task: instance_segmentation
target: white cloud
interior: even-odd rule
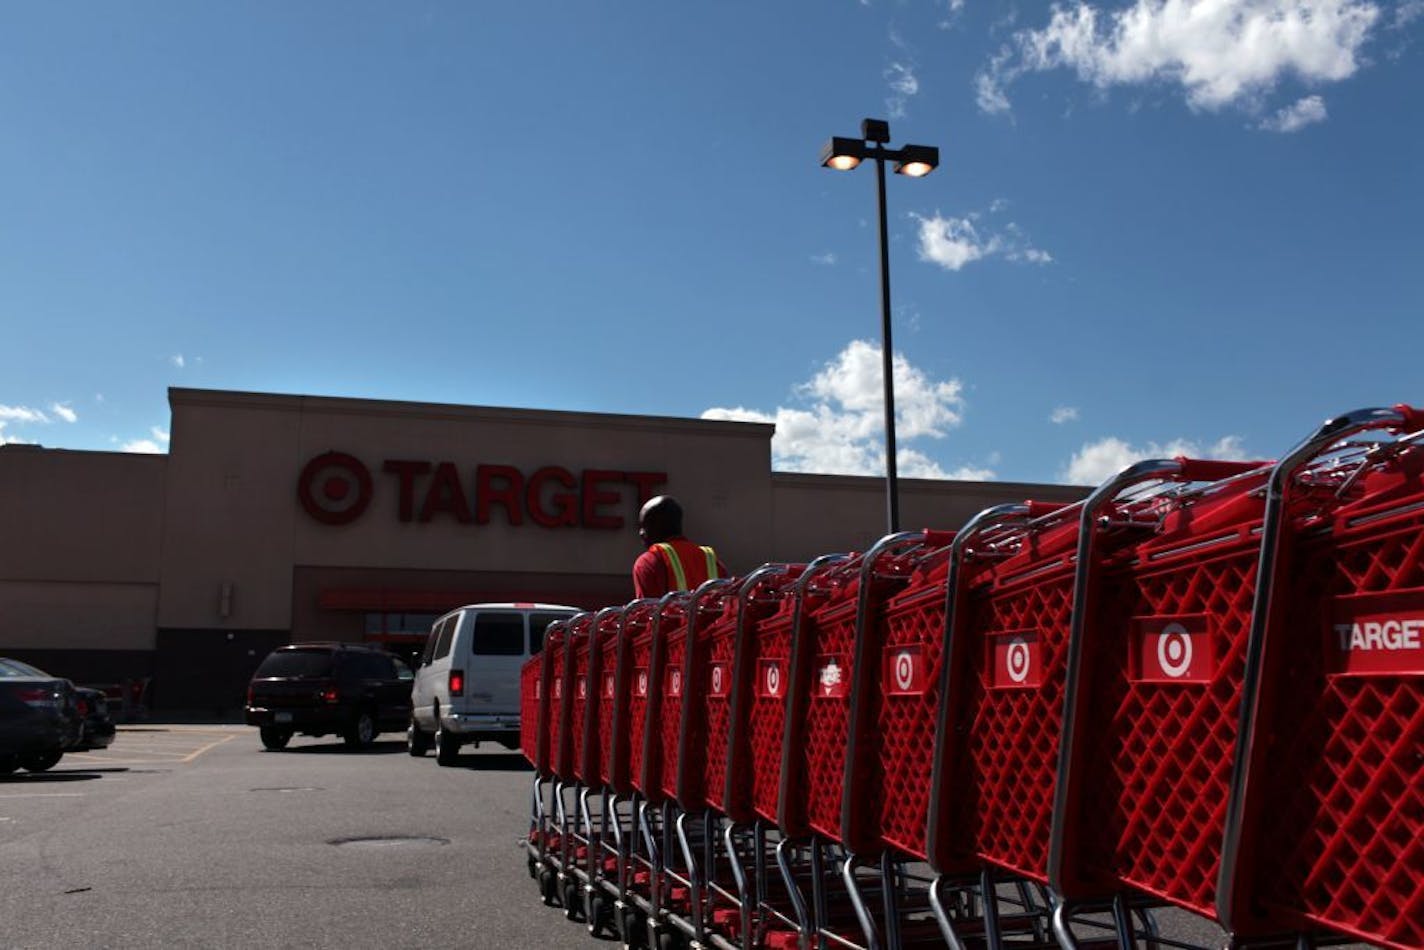
[[[884,72],[884,77],[888,83],[892,94],[885,101],[889,119],[897,119],[906,117],[908,100],[919,93],[919,82],[913,71],[913,65],[900,62],[892,62]]]
[[[41,411],[22,406],[14,406],[0,405],[0,421],[30,423],[49,423],[49,418]]]
[[[1061,473],[1062,479],[1072,484],[1097,485],[1136,462],[1148,459],[1184,456],[1193,458],[1239,460],[1247,459],[1240,436],[1229,435],[1204,448],[1193,440],[1175,439],[1163,444],[1152,442],[1140,447],[1132,445],[1117,437],[1107,437],[1085,445],[1074,454]]]
[[[26,439],[16,436],[7,435],[5,431],[6,421],[0,419],[0,446],[11,444],[30,444]]]
[[[884,473],[884,409],[880,346],[856,339],[809,380],[795,387],[794,394],[805,406],[779,407],[772,413],[744,407],[707,409],[701,418],[771,423],[777,427],[772,443],[773,463],[779,471],[873,475]],[[897,353],[893,365],[896,409],[897,467],[905,477],[992,479],[993,471],[981,468],[944,469],[918,449],[903,444],[921,438],[939,439],[961,423],[964,405],[962,384],[958,379],[935,380]]]
[[[976,77],[976,98],[981,109],[993,113],[1011,109],[1005,88],[1026,73],[1065,68],[1099,89],[1157,82],[1179,85],[1191,109],[1217,110],[1232,105],[1254,110],[1285,76],[1313,83],[1344,80],[1361,67],[1360,51],[1382,12],[1372,0],[1136,0],[1128,7],[1109,11],[1078,0],[1073,6],[1054,6],[1046,27],[1017,32]]]
[[[176,367],[180,369],[184,368],[186,364],[185,358],[182,353],[173,355],[170,359],[171,363]]]
[[[76,412],[67,404],[53,403],[50,408],[52,412],[64,421],[69,423],[73,423],[77,422],[78,417]]]
[[[1301,99],[1290,106],[1281,109],[1271,116],[1261,121],[1257,127],[1263,130],[1284,133],[1294,132],[1312,124],[1325,121],[1327,113],[1323,98],[1317,95],[1312,95]]]
[[[837,261],[837,255],[833,252],[828,252],[811,256],[812,263],[828,266],[834,265]]]
[[[170,439],[170,433],[156,426],[150,429],[151,438],[131,440],[122,444],[121,451],[133,453],[150,454],[161,454],[166,452]]]
[[[975,212],[961,218],[936,215],[930,216],[911,215],[919,222],[918,251],[920,259],[955,272],[973,262],[997,255],[1012,261],[1046,264],[1053,261],[1051,254],[1027,244],[1021,229],[1011,221],[999,231],[982,230],[976,223],[983,217]]]
[[[1391,28],[1397,30],[1402,29],[1415,20],[1424,16],[1424,0],[1406,0],[1397,5],[1394,12],[1395,13]]]
[[[1066,406],[1060,406],[1054,408],[1050,416],[1050,421],[1054,424],[1062,424],[1079,420],[1079,411],[1076,407]]]

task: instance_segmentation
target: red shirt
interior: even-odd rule
[[[636,559],[632,571],[636,598],[660,597],[676,588],[664,557],[655,545],[650,547]],[[667,540],[675,549],[683,570],[688,589],[692,590],[708,579],[706,557],[701,547],[679,536]],[[717,577],[727,577],[728,572],[724,564],[717,558]]]

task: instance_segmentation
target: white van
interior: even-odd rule
[[[520,746],[520,668],[527,659],[541,649],[546,628],[551,622],[573,616],[579,608],[537,603],[490,603],[462,606],[435,620],[416,670],[412,696],[412,714],[407,733],[408,752],[413,756],[422,756],[434,745],[440,765],[454,765],[462,743],[494,740],[513,750]]]

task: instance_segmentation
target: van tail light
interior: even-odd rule
[[[464,675],[462,670],[451,670],[449,674],[449,694],[452,696],[462,696],[464,688]]]
[[[339,691],[335,686],[324,689],[321,693],[321,699],[328,704],[334,704],[339,702],[340,698]]]
[[[85,717],[89,715],[88,701],[82,697],[77,699],[76,706],[77,711],[80,716]]]

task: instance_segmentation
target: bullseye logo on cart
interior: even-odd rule
[[[708,690],[709,696],[716,698],[723,698],[729,695],[731,682],[730,665],[724,662],[710,663]]]
[[[1037,688],[1041,683],[1042,669],[1040,636],[1037,630],[1021,630],[1001,633],[991,637],[988,644],[989,654],[987,662],[990,673],[989,684],[992,689],[1014,689]]]
[[[1351,675],[1404,675],[1424,673],[1424,589],[1399,593],[1371,594],[1338,598],[1333,605],[1325,638],[1327,670],[1332,673]]]
[[[882,688],[885,695],[894,696],[907,696],[922,695],[926,690],[929,680],[923,645],[915,644],[886,647],[882,661],[883,677]]]
[[[777,699],[782,697],[786,688],[787,671],[785,659],[768,659],[759,660],[756,687],[757,695],[762,698]]]
[[[1209,634],[1209,617],[1204,614],[1174,616],[1150,616],[1133,618],[1134,635],[1129,646],[1129,667],[1136,681],[1151,683],[1201,684],[1211,682],[1216,666]]]

